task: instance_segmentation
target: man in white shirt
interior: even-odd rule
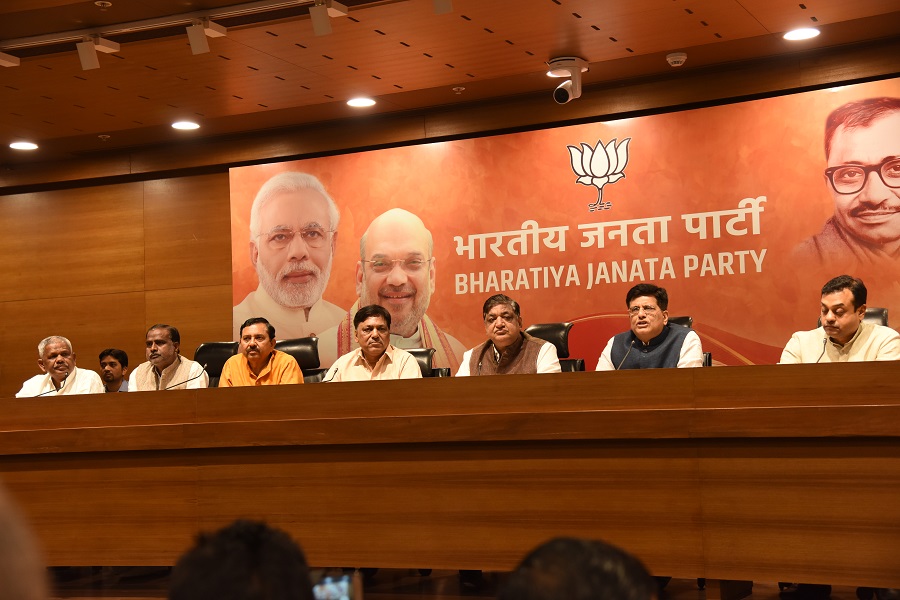
[[[104,388],[101,379],[94,371],[76,368],[76,356],[69,340],[61,336],[51,336],[42,340],[38,345],[38,366],[44,374],[35,376],[25,382],[15,397],[34,397],[48,395],[66,395],[96,393],[104,393]]]
[[[410,379],[422,377],[421,369],[416,359],[409,353],[390,344],[391,315],[384,307],[374,304],[360,308],[354,315],[355,338],[359,347],[343,355],[335,361],[324,378],[326,382],[383,380],[390,379]]]

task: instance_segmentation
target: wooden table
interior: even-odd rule
[[[716,579],[813,582],[900,588],[900,363],[739,367],[330,384],[0,400],[0,473],[31,519],[52,565],[172,565],[197,530],[217,528],[237,517],[262,518],[293,533],[316,565],[509,569],[533,546],[554,535],[572,535],[604,538],[640,556],[655,574]]]

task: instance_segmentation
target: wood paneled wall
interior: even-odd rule
[[[0,397],[15,394],[23,380],[37,373],[36,343],[49,334],[63,335],[72,339],[81,367],[96,368],[98,352],[109,345],[126,350],[134,367],[144,360],[143,341],[147,326],[164,321],[180,328],[184,353],[188,357],[201,341],[229,339],[231,313],[228,166],[256,161],[285,159],[348,150],[659,111],[900,74],[900,37],[868,44],[844,47],[713,69],[673,73],[671,77],[620,83],[593,90],[569,105],[555,106],[548,93],[417,113],[321,124],[294,130],[258,132],[238,138],[208,140],[168,147],[140,148],[56,163],[19,165],[0,172],[0,326]]]

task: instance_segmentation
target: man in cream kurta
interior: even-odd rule
[[[27,397],[100,393],[104,391],[102,380],[95,372],[75,367],[75,357],[70,340],[61,336],[50,336],[41,341],[38,346],[38,365],[44,374],[35,376],[25,382],[15,397]]]
[[[182,357],[180,353],[180,335],[177,328],[163,324],[156,324],[149,329],[146,336],[146,353],[148,361],[138,366],[132,373],[129,379],[129,392],[177,389],[195,389],[208,387],[208,376],[203,366],[196,362]]]

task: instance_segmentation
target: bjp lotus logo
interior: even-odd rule
[[[612,202],[602,202],[603,187],[607,184],[611,184],[625,177],[624,170],[628,160],[628,144],[631,138],[626,138],[620,143],[614,138],[604,146],[600,139],[594,148],[582,142],[580,149],[574,146],[567,146],[570,153],[572,169],[578,177],[577,183],[598,187],[598,197],[596,202],[587,205],[590,211],[611,209]]]

